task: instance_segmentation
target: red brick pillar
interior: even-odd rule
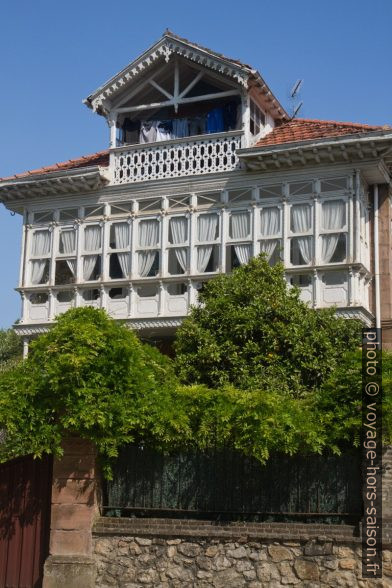
[[[54,460],[53,471],[51,518],[50,547],[50,554],[45,564],[43,588],[92,588],[95,584],[95,565],[92,555],[92,527],[94,518],[98,511],[98,487],[96,475],[96,455],[93,445],[87,441],[80,439],[70,439],[63,442],[64,454],[62,458]]]

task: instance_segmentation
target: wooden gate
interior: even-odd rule
[[[50,525],[50,511],[52,476],[52,460],[49,456],[41,460],[35,460],[31,457],[24,457],[0,465],[0,588],[37,588],[42,585],[43,565],[48,553]]]

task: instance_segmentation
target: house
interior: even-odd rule
[[[390,176],[392,165],[392,127],[291,118],[258,72],[251,67],[165,31],[161,39],[83,101],[110,125],[110,149],[90,155],[0,180],[0,199],[10,211],[23,215],[24,222],[18,291],[22,299],[22,314],[14,329],[24,338],[26,351],[29,339],[47,330],[58,315],[73,306],[87,305],[106,309],[113,318],[124,320],[148,339],[170,339],[196,299],[205,281],[220,272],[228,272],[263,251],[271,264],[280,259],[285,263],[287,283],[299,286],[302,299],[317,309],[334,305],[341,316],[358,318],[366,325],[384,326],[384,343],[392,344],[391,239]]]

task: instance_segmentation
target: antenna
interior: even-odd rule
[[[293,112],[292,118],[295,118],[298,113],[303,105],[303,101],[301,101],[295,108]]]
[[[303,83],[303,81],[304,80],[301,79],[297,80],[292,89],[290,94],[292,99],[293,98],[295,97],[297,93],[299,93],[301,87]]]
[[[292,117],[290,118],[294,119],[297,115],[303,105],[303,101],[302,100],[297,104],[295,104],[296,99],[300,98],[299,94],[303,84],[303,79],[298,79],[293,86],[290,92],[290,99],[291,103]]]

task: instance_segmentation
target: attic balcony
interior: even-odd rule
[[[112,148],[110,152],[110,168],[111,184],[119,185],[145,181],[198,175],[203,174],[233,171],[240,168],[240,162],[236,151],[243,146],[244,134],[242,130],[233,130],[226,132],[186,137],[151,143],[136,144]]]

